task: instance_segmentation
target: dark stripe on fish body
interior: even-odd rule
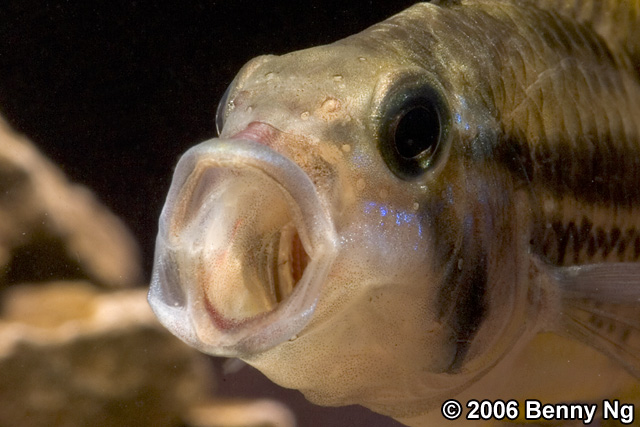
[[[606,261],[637,261],[640,257],[640,236],[635,227],[629,227],[623,231],[614,224],[607,231],[601,227],[594,227],[590,220],[585,216],[578,227],[575,222],[564,223],[559,219],[554,220],[549,227],[545,226],[544,238],[539,241],[540,245],[536,252],[542,254],[547,261],[556,265],[579,264],[583,260],[592,260],[597,256]]]
[[[487,65],[486,75],[498,75],[485,81],[492,85],[497,109],[497,119],[502,123],[501,136],[494,148],[494,159],[525,184],[533,186],[532,192],[550,192],[558,199],[569,196],[586,203],[631,208],[640,205],[640,117],[636,110],[640,93],[638,82],[620,64],[605,41],[592,29],[555,13],[533,7],[512,8],[506,3],[497,3],[495,18],[509,17],[514,23],[496,22],[501,31],[512,31],[510,37],[495,38],[490,35],[477,35],[496,43],[493,57],[500,58],[499,65]],[[470,146],[479,146],[475,140]]]
[[[628,216],[640,207],[640,118],[636,109],[640,93],[637,76],[625,67],[624,52],[607,42],[586,23],[577,22],[555,12],[554,8],[539,9],[527,1],[493,2],[489,9],[485,3],[440,2],[443,8],[436,27],[439,31],[422,44],[424,51],[437,50],[440,42],[444,40],[449,48],[441,51],[445,64],[465,63],[466,67],[452,70],[456,73],[446,88],[456,90],[456,84],[474,84],[475,108],[485,108],[500,125],[492,130],[479,127],[476,140],[464,140],[451,151],[467,159],[452,158],[448,160],[488,171],[488,176],[501,173],[515,189],[530,195],[534,222],[531,232],[531,244],[535,252],[546,257],[553,264],[585,262],[585,258],[612,257],[627,260],[640,254],[639,222],[624,226],[613,223],[623,217],[615,214],[623,209]],[[488,248],[482,248],[482,231],[465,229],[446,203],[426,202],[433,209],[425,211],[434,240],[435,264],[446,266],[437,300],[438,319],[450,327],[455,351],[447,371],[454,372],[462,366],[472,341],[490,311],[488,257]],[[593,207],[611,214],[611,220],[596,221]],[[542,201],[552,199],[557,208],[543,214]],[[576,205],[586,206],[583,212],[576,210]]]
[[[487,308],[486,294],[487,290],[487,265],[486,256],[482,256],[474,261],[473,268],[469,270],[467,280],[469,280],[467,291],[457,303],[454,318],[456,321],[453,326],[456,333],[456,352],[455,357],[449,369],[450,372],[455,372],[462,366],[473,338],[479,330],[481,324],[485,317]]]
[[[567,136],[559,134],[553,135],[556,140],[543,140],[532,143],[524,139],[524,132],[516,130],[515,134],[505,135],[497,145],[494,155],[499,165],[505,168],[524,185],[531,185],[534,193],[544,191],[559,199],[570,196],[576,200],[589,204],[633,208],[640,205],[640,142],[635,138],[629,141],[623,134],[615,138],[610,133],[600,136],[590,134]],[[630,146],[638,148],[632,150]]]
[[[422,206],[421,215],[426,220],[425,224],[433,241],[433,260],[435,264],[444,266],[443,276],[440,281],[441,285],[437,295],[435,308],[438,320],[449,328],[451,334],[449,343],[454,347],[451,352],[453,355],[446,366],[442,367],[443,372],[454,373],[462,367],[473,339],[486,317],[489,307],[488,294],[488,264],[486,251],[478,237],[478,218],[467,215],[465,220],[455,217],[456,205],[462,200],[457,200],[454,193],[449,194],[445,186],[434,192],[434,197]]]
[[[458,371],[463,363],[473,339],[486,316],[488,307],[487,294],[488,289],[487,256],[475,234],[473,221],[467,221],[462,230],[462,244],[450,255],[437,300],[438,319],[448,325],[451,329],[451,341],[455,348],[454,356],[446,370],[451,373]]]
[[[557,258],[553,263],[560,264],[564,264],[564,259],[570,242],[572,242],[572,249],[575,259],[573,260],[577,263],[579,254],[582,249],[589,238],[592,227],[592,223],[584,216],[582,222],[578,228],[573,221],[566,226],[560,221],[554,221],[550,230],[555,234],[553,241],[557,242]]]
[[[430,229],[429,235],[433,238],[432,253],[433,261],[435,265],[447,265],[455,255],[456,251],[456,246],[457,230],[450,225],[455,221],[453,214],[448,206],[452,202],[446,200],[437,193],[434,198],[421,206],[421,217],[428,220],[424,225]]]
[[[440,319],[448,321],[453,333],[451,338],[455,346],[455,355],[446,371],[452,373],[458,371],[463,364],[473,338],[478,331],[485,317],[487,308],[486,294],[487,290],[487,267],[486,256],[481,256],[473,260],[467,259],[467,263],[472,265],[458,269],[458,261],[457,257],[450,263],[445,282],[450,285],[442,288],[438,299],[440,307]]]
[[[636,150],[629,150],[627,145],[620,144],[616,147],[610,138],[602,138],[609,143],[593,141],[594,137],[583,137],[584,144],[569,144],[559,135],[560,142],[538,142],[535,153],[522,135],[513,139],[508,136],[498,144],[495,154],[496,161],[516,180],[516,189],[530,192],[534,196],[535,209],[541,210],[541,198],[552,198],[559,213],[542,215],[536,221],[533,238],[534,252],[542,255],[547,261],[557,265],[573,264],[597,260],[634,261],[638,261],[640,254],[640,236],[634,226],[621,227],[614,223],[617,212],[627,212],[627,217],[640,208],[640,158]],[[577,202],[609,212],[607,222],[596,227],[590,217],[594,210],[576,211],[574,220],[566,219]],[[590,145],[592,150],[585,148],[575,149],[581,145]],[[554,156],[553,152],[567,154]],[[561,219],[559,212],[566,212]]]

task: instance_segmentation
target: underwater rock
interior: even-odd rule
[[[70,182],[56,166],[44,157],[30,141],[10,128],[6,121],[0,116],[0,283],[48,280],[64,278],[87,278],[99,284],[118,287],[140,283],[142,277],[139,250],[137,244],[123,223],[103,206],[87,188]]]
[[[206,357],[189,348],[169,334],[155,319],[146,301],[146,289],[104,292],[84,281],[31,285],[15,285],[5,290],[0,327],[0,426],[35,426],[46,425],[69,426],[93,425],[110,426],[161,426],[184,425],[183,418],[191,406],[210,398],[214,383],[212,371]]]
[[[212,402],[195,406],[190,409],[185,420],[190,427],[296,427],[296,422],[293,413],[287,406],[277,401],[269,399],[258,399],[256,400],[226,400]]]

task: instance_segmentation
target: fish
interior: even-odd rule
[[[160,219],[149,301],[160,322],[184,342],[208,354],[242,359],[282,386],[299,390],[313,403],[329,406],[359,404],[412,426],[449,424],[441,411],[444,401],[535,399],[545,402],[598,402],[607,397],[637,399],[640,393],[640,6],[639,0],[445,0],[417,4],[357,34],[335,42],[282,55],[263,55],[249,61],[230,84],[215,113],[219,136],[192,147],[179,159]]]

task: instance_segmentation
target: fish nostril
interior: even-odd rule
[[[281,132],[272,125],[264,122],[255,121],[248,124],[246,128],[232,136],[232,139],[248,139],[269,147],[273,146],[276,139]]]

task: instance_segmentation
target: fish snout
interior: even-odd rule
[[[246,139],[214,139],[193,147],[179,161],[160,220],[149,301],[160,321],[178,337],[205,352],[216,355],[239,356],[263,351],[291,338],[300,332],[312,315],[322,285],[333,261],[337,247],[334,228],[327,209],[309,176],[292,161],[268,147],[268,125],[259,124],[248,128],[237,136],[254,137],[262,142]]]

